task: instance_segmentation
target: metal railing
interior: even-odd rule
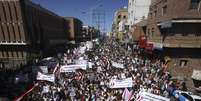
[[[0,45],[26,45],[29,44],[24,41],[0,41]]]

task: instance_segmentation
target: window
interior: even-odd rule
[[[118,19],[122,18],[121,17],[121,15],[118,15]]]
[[[6,54],[6,58],[9,58],[9,52],[7,50]]]
[[[126,19],[126,16],[123,16],[123,19]]]
[[[156,18],[157,14],[157,10],[154,11],[154,15]]]
[[[7,21],[6,13],[6,9],[5,2],[2,6],[3,14],[5,20]]]
[[[149,10],[150,11],[154,10],[150,7]]]
[[[150,29],[147,30],[148,35],[146,36],[150,36]]]
[[[3,68],[3,63],[0,63],[0,68]]]
[[[18,57],[21,58],[22,58],[22,52],[18,51]]]
[[[151,13],[149,13],[151,20],[153,18],[153,14]]]
[[[191,7],[189,8],[193,9],[197,9],[201,0],[191,0]]]
[[[164,16],[167,12],[167,5],[163,7],[162,8],[162,16]]]
[[[15,3],[14,8],[15,12],[14,10],[16,19],[17,21],[19,19],[17,13],[16,14],[17,10],[16,4]]]
[[[131,18],[133,18],[133,11],[131,11]]]
[[[16,51],[16,56],[18,59],[19,56],[18,51]]]
[[[3,39],[2,41],[6,40],[5,39],[5,35],[4,30],[6,29],[3,29],[3,25],[0,25],[0,30],[1,28],[0,33],[2,33]]]
[[[6,57],[4,55],[4,51],[2,51],[2,58]]]
[[[188,60],[180,60],[180,66],[182,67],[187,66]]]
[[[151,31],[151,36],[153,36],[155,31],[154,32],[154,28],[152,28]]]

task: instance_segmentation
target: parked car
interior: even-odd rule
[[[201,101],[201,97],[197,95],[195,95],[191,92],[184,91],[178,90],[175,91],[177,92],[185,97],[190,101]]]

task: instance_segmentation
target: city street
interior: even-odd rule
[[[99,101],[120,101],[120,99],[125,100],[139,100],[140,93],[148,92],[150,94],[155,94],[154,96],[165,101],[167,101],[169,96],[167,89],[185,89],[180,85],[176,85],[180,88],[176,88],[174,82],[170,80],[170,76],[164,67],[164,61],[158,58],[154,58],[142,57],[143,52],[137,47],[133,47],[133,51],[125,49],[125,46],[123,46],[114,39],[107,39],[102,43],[95,47],[84,45],[74,49],[70,50],[66,50],[59,59],[58,64],[55,68],[51,68],[48,72],[42,71],[37,74],[35,85],[33,91],[26,96],[23,100],[30,101],[49,101],[53,100],[58,101],[83,101],[87,100],[92,101],[96,100]],[[45,60],[47,64],[52,61],[53,57],[52,58]],[[51,76],[50,77],[40,76],[41,75]]]
[[[106,0],[0,0],[0,101],[201,101],[201,8],[201,0]]]
[[[187,88],[181,83],[175,82],[171,80],[171,76],[165,68],[165,60],[158,58],[150,58],[142,56],[143,52],[136,44],[136,47],[132,47],[134,51],[125,49],[125,46],[118,42],[113,38],[102,41],[104,42],[96,45],[95,43],[90,45],[86,43],[74,49],[68,50],[59,57],[49,57],[38,61],[38,67],[40,67],[39,64],[43,66],[37,73],[34,84],[27,92],[26,95],[19,96],[19,97],[15,99],[19,99],[23,96],[23,100],[28,101],[87,101],[118,101],[122,100],[129,101],[141,101],[143,94],[147,93],[147,98],[148,96],[153,96],[153,98],[148,98],[154,100],[168,101],[171,96],[168,94],[171,94],[173,89],[184,90]],[[52,64],[54,61],[55,67],[49,67],[48,65]],[[55,61],[57,59],[60,61]]]

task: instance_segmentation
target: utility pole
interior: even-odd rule
[[[94,30],[96,32],[97,32],[96,35],[97,33],[99,38],[100,37],[100,33],[98,32],[100,31],[101,32],[106,32],[105,23],[105,11],[100,7],[104,6],[100,3],[102,1],[100,0],[97,2],[97,5],[95,5],[88,10],[90,10],[89,13],[85,12],[81,12],[84,14],[89,14],[92,16],[90,18],[91,22],[90,26],[94,26]],[[89,33],[91,38],[91,42],[93,38],[92,35],[93,37],[92,33]],[[95,30],[98,29],[99,31],[96,31]]]
[[[103,9],[99,8],[96,8],[92,10],[92,23],[95,27],[97,29],[101,32],[105,32],[105,11]]]
[[[95,30],[92,28],[94,27],[90,28],[90,38],[92,43],[92,38],[93,40],[92,36],[92,33],[94,32],[91,32]]]

